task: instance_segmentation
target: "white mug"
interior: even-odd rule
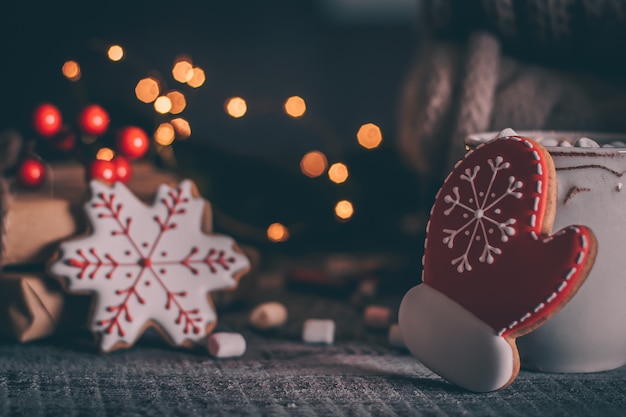
[[[543,131],[521,131],[516,134],[530,138],[544,145],[553,159],[557,174],[557,198],[556,215],[553,232],[572,224],[586,225],[592,229],[598,240],[597,256],[591,272],[574,297],[558,312],[538,329],[516,340],[523,368],[549,372],[594,372],[614,369],[626,364],[626,175],[626,135],[621,136],[607,133]],[[466,137],[466,145],[471,148],[496,137],[498,132],[484,132]],[[581,137],[590,138],[603,147],[576,147],[572,145]]]

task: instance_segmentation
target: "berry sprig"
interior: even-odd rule
[[[86,180],[97,179],[110,183],[117,181],[127,183],[132,176],[131,160],[142,158],[147,152],[150,145],[148,136],[142,128],[135,126],[125,126],[114,131],[110,130],[111,120],[107,111],[99,104],[90,104],[81,109],[76,118],[75,125],[65,122],[58,107],[50,103],[42,103],[35,107],[32,116],[32,127],[40,142],[51,148],[77,160],[85,166]],[[16,170],[16,180],[21,187],[33,189],[40,187],[46,179],[46,167],[43,160],[34,151],[34,145],[21,158]],[[114,157],[106,158],[97,157],[97,151],[103,142],[109,143],[114,152]],[[92,140],[87,142],[76,139],[81,136],[91,136]]]

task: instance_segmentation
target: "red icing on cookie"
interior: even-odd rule
[[[554,204],[554,195],[549,195],[549,178],[554,169],[539,145],[529,139],[518,137],[500,138],[482,146],[467,155],[447,178],[439,192],[431,212],[425,248],[423,281],[455,301],[491,327],[501,336],[522,335],[549,317],[572,293],[586,276],[587,262],[593,258],[591,246],[595,239],[591,231],[582,226],[573,226],[548,236],[553,218],[547,219],[547,206]]]

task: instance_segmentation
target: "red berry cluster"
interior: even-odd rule
[[[108,182],[120,181],[125,183],[131,178],[132,172],[131,160],[143,157],[149,149],[149,139],[144,130],[135,126],[127,126],[116,130],[114,137],[114,144],[116,155],[110,160],[97,159],[93,156],[85,158],[82,154],[80,160],[85,164],[87,180],[98,179]],[[60,110],[54,104],[44,103],[37,106],[33,113],[32,125],[35,133],[51,147],[64,152],[71,152],[76,150],[77,145],[75,132],[68,125],[64,124]],[[95,136],[99,137],[107,133],[110,122],[109,113],[101,106],[94,103],[85,107],[80,111],[76,120],[76,127],[80,134]],[[17,179],[22,186],[29,188],[39,187],[45,179],[45,167],[40,158],[33,156],[28,156],[23,159],[18,168]]]

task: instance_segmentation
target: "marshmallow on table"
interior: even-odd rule
[[[287,320],[287,310],[285,306],[278,302],[267,302],[258,306],[251,312],[249,320],[251,325],[256,328],[261,330],[265,330],[282,326]]]
[[[371,305],[366,308],[364,312],[364,318],[365,324],[369,327],[379,329],[383,329],[388,328],[392,321],[393,314],[392,310],[386,307],[382,306],[375,305]]]
[[[401,330],[398,324],[396,323],[391,325],[389,329],[388,336],[388,340],[389,344],[393,347],[400,348],[407,348],[402,337]]]
[[[304,322],[302,338],[305,343],[315,343],[332,344],[334,340],[335,324],[333,320],[327,319],[309,319]]]
[[[246,343],[245,339],[241,334],[232,332],[218,332],[210,335],[208,341],[208,350],[211,355],[217,358],[226,358],[242,356],[246,350]]]
[[[378,290],[378,280],[374,278],[368,278],[360,281],[356,289],[352,294],[350,300],[351,303],[359,305],[363,305],[367,300],[373,298],[376,294]]]
[[[360,282],[358,286],[357,291],[364,296],[371,297],[375,296],[378,290],[378,279],[365,279]]]

